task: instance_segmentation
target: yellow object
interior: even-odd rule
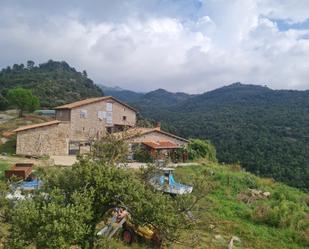
[[[153,238],[154,234],[154,230],[147,226],[141,227],[142,226],[138,226],[135,232],[141,236],[147,239],[151,240]]]
[[[154,237],[155,233],[154,229],[150,226],[137,226],[133,225],[129,219],[127,219],[126,223],[128,227],[129,227],[137,234],[144,238],[149,239],[147,240],[152,240]]]

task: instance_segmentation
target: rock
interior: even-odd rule
[[[209,227],[212,231],[215,227],[215,225],[211,224],[210,223]]]
[[[225,243],[225,241],[223,237],[219,234],[215,235],[215,240],[222,243]]]
[[[232,236],[232,237],[227,247],[227,249],[232,249],[234,245],[234,240],[236,242],[240,242],[240,238],[236,236]]]
[[[259,195],[263,192],[260,190],[254,189],[250,189],[251,193],[254,195]]]
[[[270,197],[271,193],[270,195],[270,192],[263,192],[263,196],[268,197],[266,198]]]
[[[5,143],[9,140],[6,138],[2,137],[0,140],[3,145]]]
[[[241,241],[239,237],[235,236],[234,236],[231,238],[235,240],[234,241],[240,242]]]
[[[261,199],[265,199],[269,197],[270,197],[271,193],[269,192],[263,192],[262,190],[254,189],[250,189],[250,188],[246,191],[244,191],[238,194],[237,196],[237,200],[242,201],[248,204],[249,204]]]

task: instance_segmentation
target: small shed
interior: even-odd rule
[[[134,151],[137,146],[135,145],[142,145],[142,147],[149,151],[151,158],[157,160],[163,160],[169,158],[174,162],[187,161],[187,155],[183,149],[186,145],[190,142],[186,139],[167,132],[161,130],[160,126],[158,126],[153,128],[135,127],[127,130],[123,132],[114,133],[115,137],[121,138],[125,140],[129,143],[131,150],[132,154],[134,154]]]
[[[33,166],[33,164],[31,163],[17,163],[11,167],[11,169],[5,171],[5,176],[6,178],[10,178],[13,176],[15,176],[24,179],[24,180],[28,178],[32,172]]]
[[[173,152],[174,154],[176,150],[181,148],[181,146],[172,142],[168,141],[145,141],[141,143],[150,150],[150,155],[155,159],[162,159],[169,158],[167,157],[173,158]]]

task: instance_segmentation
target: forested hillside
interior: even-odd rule
[[[309,184],[309,91],[274,90],[260,86],[237,83],[198,95],[187,95],[181,99],[177,94],[169,93],[163,90],[158,90],[144,95],[137,99],[130,101],[130,104],[138,108],[143,116],[160,122],[171,131],[185,137],[210,139],[216,145],[219,161],[230,163],[239,162],[249,171],[276,179],[297,187],[308,190]],[[150,98],[154,94],[156,98]]]
[[[5,108],[6,104],[5,96],[9,88],[21,87],[31,89],[34,95],[38,96],[42,107],[46,107],[48,108],[86,98],[91,97],[102,96],[103,94],[102,90],[97,86],[87,76],[86,71],[78,72],[75,68],[71,67],[65,62],[59,62],[50,60],[46,63],[41,63],[37,67],[33,61],[28,61],[26,66],[23,64],[15,64],[11,67],[9,66],[0,71],[0,107]]]

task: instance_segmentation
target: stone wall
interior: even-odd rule
[[[30,129],[18,132],[17,135],[16,154],[23,155],[41,156],[48,155],[50,156],[55,155],[68,155],[69,130],[69,124],[67,123],[54,124],[54,125],[39,127],[34,129]]]
[[[125,125],[133,127],[136,123],[136,113],[132,110],[121,104],[115,101],[107,101],[113,103],[113,124],[120,125]],[[126,118],[126,120],[123,119],[124,115]]]
[[[104,111],[106,106],[101,102],[91,104],[72,109],[71,112],[71,120],[70,124],[71,128],[70,139],[74,141],[85,141],[96,138],[105,134],[106,130],[105,125],[105,120],[98,119],[98,111]],[[86,117],[81,117],[81,111],[86,111]]]
[[[134,126],[136,121],[136,116],[135,112],[128,108],[122,105],[115,101],[107,100],[102,101],[94,103],[75,108],[71,110],[71,129],[70,138],[75,141],[82,140],[87,140],[92,139],[103,136],[106,131],[106,126],[109,126],[106,121],[106,119],[100,119],[98,116],[98,112],[107,112],[106,107],[107,103],[113,103],[112,118],[113,124]],[[123,120],[123,116],[126,116],[126,120]],[[82,112],[86,113],[86,115],[81,115]]]

